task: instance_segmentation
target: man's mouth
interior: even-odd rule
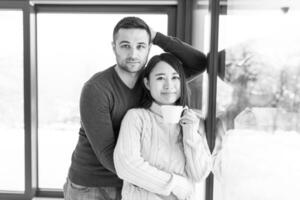
[[[127,64],[139,64],[139,62],[127,62]]]
[[[141,61],[137,60],[129,59],[128,58],[127,63],[139,63]]]

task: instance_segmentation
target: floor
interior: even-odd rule
[[[32,199],[35,200],[63,200],[63,198],[48,198],[40,197],[36,197]]]

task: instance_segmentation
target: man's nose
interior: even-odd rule
[[[135,58],[136,57],[138,52],[136,48],[131,48],[129,54],[130,57]]]

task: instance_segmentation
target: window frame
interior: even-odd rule
[[[35,14],[42,13],[119,13],[133,13],[131,12],[138,13],[166,13],[168,16],[168,35],[176,35],[175,30],[175,23],[173,20],[176,14],[176,9],[173,5],[169,6],[154,5],[150,6],[146,5],[121,5],[123,6],[117,5],[35,5]],[[62,198],[63,194],[62,190],[57,190],[44,188],[40,188],[38,185],[36,192],[36,196],[41,197],[58,197]]]
[[[0,9],[14,10],[15,9],[22,10],[23,14],[23,72],[24,82],[23,80],[24,94],[24,152],[25,160],[25,188],[24,192],[8,191],[0,191],[0,200],[7,200],[32,199],[35,197],[49,197],[62,198],[63,194],[62,190],[58,190],[39,188],[38,181],[38,107],[37,54],[37,39],[36,14],[40,12],[52,12],[56,13],[63,12],[73,12],[77,13],[84,12],[91,13],[95,12],[110,13],[118,12],[119,13],[128,13],[132,12],[141,13],[166,13],[168,16],[168,34],[179,38],[187,43],[191,43],[191,25],[192,5],[189,0],[165,1],[149,1],[145,0],[141,1],[130,1],[126,0],[116,1],[104,1],[100,0],[88,1],[52,1],[8,0],[0,1]]]
[[[0,199],[5,199],[9,200],[12,199],[16,200],[23,199],[31,199],[35,190],[36,186],[36,176],[37,164],[36,160],[37,152],[37,110],[36,97],[36,77],[35,73],[36,71],[34,67],[32,67],[33,61],[36,60],[32,57],[32,52],[34,49],[30,48],[32,39],[33,39],[30,29],[31,6],[29,5],[27,1],[16,0],[6,1],[0,1],[0,10],[21,10],[23,18],[23,89],[24,107],[23,105],[24,113],[24,159],[25,185],[24,192],[14,191],[0,191]]]

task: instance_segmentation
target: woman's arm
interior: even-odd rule
[[[182,126],[184,151],[186,158],[186,171],[189,177],[190,178],[195,181],[200,181],[206,178],[210,172],[212,168],[212,159],[207,143],[204,126],[204,120],[200,118],[196,114],[193,110],[189,109],[184,111],[184,114],[180,122],[181,126]]]
[[[155,167],[145,160],[143,158],[141,155],[141,137],[143,122],[140,115],[137,114],[137,110],[129,110],[123,119],[117,143],[114,152],[114,162],[116,171],[118,176],[122,179],[126,181],[149,191],[155,193],[168,196],[172,193],[181,199],[183,199],[191,193],[193,186],[192,182],[187,178],[166,172]]]

